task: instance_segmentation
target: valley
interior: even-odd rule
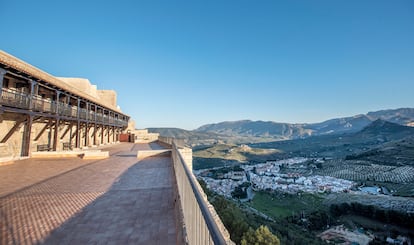
[[[192,133],[200,136],[200,141],[187,139],[193,147],[193,165],[194,171],[227,228],[236,242],[249,226],[264,224],[271,228],[281,240],[282,244],[323,244],[328,241],[356,242],[360,244],[381,244],[387,240],[402,241],[413,241],[414,235],[414,128],[407,126],[414,121],[414,117],[404,117],[400,110],[397,117],[388,110],[343,119],[334,119],[311,126],[305,125],[310,131],[296,131],[290,127],[284,127],[284,131],[272,130],[263,123],[261,130],[245,129],[246,125],[252,126],[251,122],[239,121],[233,129],[220,129],[224,124],[219,124],[201,127]],[[205,144],[208,137],[214,138],[209,144]],[[412,110],[403,109],[406,114]],[[348,129],[352,119],[352,129]],[[264,135],[263,141],[259,138]]]

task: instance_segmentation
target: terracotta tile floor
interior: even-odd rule
[[[146,244],[176,244],[176,234],[173,192],[173,175],[170,157],[151,157],[138,161],[136,157],[136,150],[153,149],[160,149],[161,146],[154,144],[130,144],[124,143],[105,149],[110,151],[110,159],[86,161],[79,159],[30,159],[17,162],[12,165],[0,166],[0,244]]]

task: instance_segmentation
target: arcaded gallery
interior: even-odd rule
[[[128,125],[129,117],[121,112],[116,101],[116,92],[112,90],[99,90],[86,79],[82,78],[65,78],[53,76],[5,52],[0,50],[0,159],[17,159],[30,156],[32,152],[43,151],[67,151],[113,143],[119,141],[119,136]]]

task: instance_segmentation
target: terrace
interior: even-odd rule
[[[223,226],[219,229],[221,223],[214,211],[207,203],[184,159],[188,158],[173,140],[168,142],[141,144],[122,143],[102,149],[109,152],[110,157],[102,160],[83,160],[78,158],[42,159],[26,159],[10,165],[0,166],[0,209],[2,216],[0,223],[0,244],[127,244],[232,244]],[[170,154],[162,154],[137,159],[137,151],[156,152],[166,147],[171,149]]]
[[[55,77],[0,50],[0,244],[232,244],[227,232],[192,173],[192,150],[184,146],[182,141],[169,138],[160,138],[157,142],[137,144],[118,142],[123,140],[134,141],[128,116],[122,112],[116,103],[116,92],[111,90],[99,90],[85,78],[61,78]]]

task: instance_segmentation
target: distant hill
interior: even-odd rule
[[[343,133],[347,133],[356,132],[360,130],[371,123],[375,119],[371,118],[366,115],[355,115],[357,116],[341,118],[331,119],[320,123],[308,124],[304,126],[310,129],[315,133],[312,135],[338,134]]]
[[[148,128],[149,133],[161,133],[159,134],[165,137],[185,138],[192,137],[201,138],[210,137],[215,135],[215,133],[210,133],[200,132],[190,131],[178,128]]]
[[[404,125],[410,125],[414,123],[414,108],[399,108],[401,109],[387,110],[382,110],[374,112],[370,112],[366,115],[373,120],[380,119],[399,124]]]
[[[380,135],[389,134],[394,136],[397,135],[405,135],[414,133],[414,127],[405,126],[380,119],[378,119],[373,122],[367,126],[362,129],[358,134],[369,134],[378,136]]]
[[[273,141],[275,138],[265,137],[243,136],[237,135],[233,136],[212,132],[202,132],[186,130],[178,128],[148,128],[149,133],[158,133],[162,136],[169,137],[180,138],[184,139],[186,144],[190,146],[195,147],[201,145],[210,145],[220,143],[228,143],[232,144],[235,143],[239,144],[242,143],[265,142]]]
[[[190,145],[197,145],[199,144],[208,145],[220,142],[221,140],[225,140],[228,136],[223,136],[216,133],[210,132],[203,132],[191,131],[178,128],[148,128],[149,133],[158,133],[162,136],[167,137],[171,137],[184,139],[187,144]]]
[[[243,121],[223,122],[215,124],[210,124],[202,126],[195,131],[200,132],[213,132],[226,135],[233,136],[242,136],[249,137],[247,136],[260,137],[269,137],[282,140],[287,139],[302,137],[306,137],[312,135],[313,131],[311,129],[307,129],[301,124],[278,123],[269,121],[259,121],[241,120]]]
[[[404,125],[414,126],[414,108],[399,108],[401,109],[384,110],[348,117],[332,119],[320,123],[306,124],[298,124],[282,123],[267,121],[253,121],[249,120],[231,121],[217,123],[204,125],[195,130],[187,130],[176,128],[148,128],[149,132],[158,133],[163,136],[180,138],[184,138],[187,144],[192,146],[203,145],[209,145],[217,143],[243,143],[266,142],[294,139],[303,139],[313,136],[328,135],[334,135],[359,132],[373,122],[378,119]]]
[[[405,139],[409,137],[414,137],[414,127],[410,127],[397,124],[378,119],[357,132],[342,134],[334,134],[313,136],[303,139],[297,139],[286,141],[278,141],[272,142],[251,144],[252,147],[274,149],[278,149],[289,156],[320,157],[345,157],[359,154],[381,146],[386,143],[393,142]]]
[[[402,166],[409,165],[414,166],[414,136],[410,136],[398,141],[389,142],[373,149],[356,154],[347,156],[347,159],[352,160],[361,160],[370,161],[377,164],[391,165]]]
[[[271,122],[243,120],[241,121],[223,122],[204,125],[195,130],[198,132],[211,132],[231,136],[256,137],[261,137],[272,138],[276,140],[304,138],[310,136],[349,133],[357,132],[367,126],[375,120],[380,119],[404,125],[414,125],[414,108],[399,108],[401,109],[384,110],[348,117],[328,120],[320,123],[308,124],[295,124]]]
[[[398,165],[402,166],[407,165],[414,165],[414,127],[407,127],[385,121],[378,119],[358,133],[359,137],[369,137],[369,135],[378,138],[382,136],[385,143],[368,150],[354,154],[348,155],[346,158],[350,160],[367,160],[378,164],[393,165]]]
[[[222,144],[215,144],[212,146],[194,148],[194,158],[196,168],[204,168],[244,161],[255,162],[262,162],[270,159],[275,160],[301,156],[304,157],[312,157],[355,160],[370,160],[374,163],[388,165],[414,165],[414,127],[409,127],[393,123],[378,119],[367,126],[358,132],[335,135],[323,135],[313,136],[301,139],[257,143],[246,145]]]

